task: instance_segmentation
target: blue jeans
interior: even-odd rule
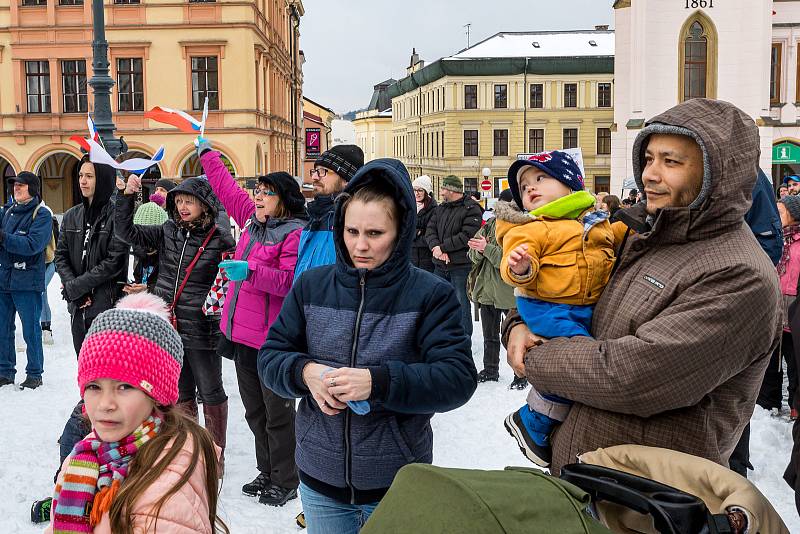
[[[42,311],[40,321],[42,323],[51,323],[51,317],[52,319],[51,311],[48,300],[47,289],[55,273],[55,262],[46,264],[45,277],[45,289],[42,295]]]
[[[360,505],[353,505],[335,500],[313,490],[301,482],[299,489],[307,526],[308,534],[357,534],[379,503],[377,502]]]
[[[453,286],[462,311],[462,324],[467,335],[471,338],[473,330],[471,311],[472,306],[467,295],[466,285],[468,276],[471,269],[471,266],[444,268],[435,267],[434,274],[450,282]]]
[[[43,373],[43,355],[41,326],[39,321],[41,314],[42,301],[40,292],[34,291],[2,291],[0,295],[0,375],[13,380],[16,373],[15,326],[15,315],[19,313],[23,329],[23,335],[27,348],[27,358],[26,375],[39,379]]]

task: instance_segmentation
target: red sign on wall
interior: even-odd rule
[[[321,134],[319,128],[306,128],[306,157],[315,157],[320,155],[321,151]]]

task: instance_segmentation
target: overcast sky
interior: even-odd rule
[[[313,100],[340,113],[362,108],[368,105],[375,84],[389,78],[403,78],[414,46],[422,59],[429,63],[465,48],[467,43],[464,25],[471,22],[470,43],[474,44],[500,31],[520,31],[590,29],[599,24],[613,25],[612,0],[560,0],[556,2],[544,0],[303,0],[305,14],[300,20],[300,45],[306,56],[303,93]]]

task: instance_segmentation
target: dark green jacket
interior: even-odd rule
[[[516,307],[513,287],[505,283],[501,278],[499,270],[502,257],[502,247],[496,242],[495,231],[496,219],[492,217],[474,236],[487,238],[487,244],[483,254],[471,248],[467,254],[473,265],[468,281],[468,293],[471,300],[480,304],[491,305],[499,309],[507,310]]]

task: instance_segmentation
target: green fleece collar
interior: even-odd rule
[[[576,219],[587,209],[595,204],[595,199],[591,194],[584,190],[575,192],[571,194],[560,198],[529,212],[533,216],[543,216],[561,219]]]

